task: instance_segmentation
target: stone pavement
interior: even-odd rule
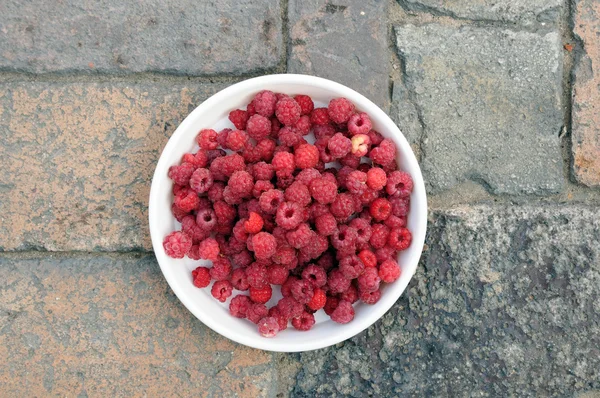
[[[100,2],[0,1],[0,358],[0,396],[204,396],[208,397],[465,396],[600,396],[600,3],[595,0],[370,0],[287,0]],[[411,143],[425,174],[431,211],[427,243],[420,267],[406,293],[380,321],[353,339],[324,350],[299,354],[273,354],[240,346],[208,330],[180,304],[167,285],[152,254],[147,227],[147,202],[150,179],[161,149],[182,119],[201,101],[227,85],[257,75],[288,72],[314,74],[342,82],[358,90],[389,111]]]

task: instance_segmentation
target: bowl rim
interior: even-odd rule
[[[427,227],[427,196],[421,169],[409,143],[398,127],[386,113],[369,99],[349,87],[327,79],[309,75],[293,74],[274,74],[251,78],[233,84],[219,91],[201,103],[179,124],[162,151],[153,174],[149,198],[148,218],[150,235],[155,256],[163,274],[171,289],[184,306],[201,322],[217,333],[240,344],[259,349],[277,352],[300,352],[324,348],[346,340],[360,333],[373,324],[388,312],[405,291],[415,272],[422,254]],[[271,343],[278,338],[271,339],[247,335],[222,326],[212,317],[199,310],[190,297],[180,288],[178,283],[166,267],[167,257],[162,244],[163,238],[157,231],[158,216],[156,210],[160,189],[157,177],[171,165],[165,163],[169,160],[163,154],[172,152],[176,147],[177,138],[185,134],[196,114],[200,114],[237,92],[260,91],[264,85],[287,84],[310,86],[334,92],[336,96],[347,98],[357,105],[362,111],[379,120],[387,134],[397,135],[402,147],[401,151],[410,165],[414,185],[422,195],[418,200],[419,206],[411,206],[412,210],[419,208],[417,223],[423,226],[413,233],[412,247],[417,251],[411,264],[403,263],[403,273],[409,272],[409,276],[397,290],[396,294],[383,295],[379,302],[371,307],[368,316],[360,322],[356,320],[344,325],[339,331],[317,341],[312,340],[290,347],[284,347]],[[400,279],[393,283],[401,283]]]

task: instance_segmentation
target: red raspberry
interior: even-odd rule
[[[279,326],[279,322],[277,318],[269,316],[270,317],[265,317],[261,319],[258,323],[258,330],[260,335],[266,338],[270,338],[275,336],[280,330]]]
[[[362,113],[355,114],[350,117],[348,121],[348,130],[350,134],[354,136],[358,134],[368,134],[372,127],[372,123],[367,113],[361,112]]]
[[[396,228],[391,230],[388,239],[388,245],[395,249],[399,251],[407,249],[410,245],[412,240],[412,234],[408,229],[404,228]]]
[[[314,233],[306,223],[302,223],[294,230],[286,233],[286,238],[289,244],[294,248],[299,249],[305,246],[310,243],[311,238]]]
[[[381,190],[387,183],[387,178],[386,174],[382,168],[372,167],[367,173],[367,184],[371,189],[376,190]]]
[[[247,143],[246,146],[242,152],[243,159],[248,163],[255,163],[261,160],[262,160],[261,154],[258,148],[250,143]]]
[[[291,297],[292,293],[291,292],[291,287],[294,281],[300,279],[294,276],[289,276],[286,281],[282,284],[281,289],[281,293],[283,297]]]
[[[343,324],[350,323],[354,318],[355,313],[351,303],[345,300],[340,300],[339,304],[331,314],[330,316],[332,320],[338,323]]]
[[[341,293],[347,290],[351,284],[351,280],[345,277],[345,275],[339,269],[335,269],[329,273],[327,281],[327,285],[330,293]]]
[[[310,282],[314,288],[325,286],[327,280],[327,275],[325,271],[322,267],[312,264],[307,265],[302,272],[302,278]]]
[[[386,192],[390,195],[402,197],[402,198],[410,196],[413,189],[413,181],[411,177],[408,173],[399,171],[393,171],[389,176],[387,180]]]
[[[303,331],[308,331],[313,327],[315,323],[315,319],[313,314],[306,311],[304,311],[300,316],[293,318],[291,322],[293,327],[298,330]]]
[[[330,139],[336,132],[335,128],[332,126],[328,124],[324,125],[316,125],[313,127],[313,131],[315,138],[315,140],[322,140],[320,139],[326,140]]]
[[[256,114],[256,110],[253,101],[252,101],[247,105],[246,110],[248,114],[248,116],[252,116],[252,115]]]
[[[254,182],[252,176],[246,171],[235,171],[229,180],[227,187],[231,188],[233,194],[240,197],[245,198],[252,196],[252,191],[254,187]]]
[[[299,261],[304,260],[303,262],[309,262],[309,261],[317,258],[324,252],[328,249],[329,245],[328,239],[313,232],[310,239],[309,243],[301,248],[300,251]]]
[[[302,304],[298,303],[293,297],[287,296],[289,297],[284,297],[278,302],[277,306],[282,316],[288,319],[293,318],[298,316],[302,313],[303,309]]]
[[[362,250],[358,255],[358,256],[365,266],[366,267],[376,267],[377,263],[377,258],[373,252],[369,250]]]
[[[290,127],[285,127],[280,130],[278,135],[279,143],[284,146],[289,147],[293,147],[299,144],[303,140],[301,133],[294,128]]]
[[[257,288],[264,288],[268,284],[267,277],[267,270],[266,266],[255,262],[246,268],[246,272],[247,280],[250,286]]]
[[[365,291],[361,291],[359,295],[362,302],[372,305],[377,303],[381,297],[381,289],[380,291],[379,289],[371,292]]]
[[[251,173],[255,180],[271,180],[274,176],[274,170],[272,165],[262,161],[257,163],[252,166],[252,171]]]
[[[319,158],[319,150],[314,145],[308,144],[302,144],[297,147],[294,154],[296,166],[301,169],[312,168],[318,164]]]
[[[247,220],[248,219],[241,219],[236,222],[236,223],[233,228],[232,232],[234,237],[240,241],[244,241],[248,239],[248,232],[246,231],[245,224]]]
[[[378,289],[381,281],[378,275],[377,269],[373,267],[368,267],[364,269],[364,271],[358,278],[358,283],[359,291],[371,292]]]
[[[306,304],[311,300],[314,293],[314,289],[312,284],[310,281],[303,279],[299,279],[294,281],[291,285],[291,289],[292,297],[297,301],[302,304]]]
[[[202,226],[199,226],[195,220],[195,217],[192,215],[188,215],[183,218],[181,222],[182,226],[182,232],[192,238],[193,244],[200,242],[206,238],[210,235],[210,231],[202,228]]]
[[[315,226],[318,233],[323,236],[329,236],[333,234],[337,231],[337,222],[335,218],[331,213],[328,212],[320,216],[315,219]]]
[[[293,99],[289,97],[286,97],[279,100],[276,105],[275,109],[275,113],[277,118],[283,125],[288,126],[293,126],[299,119],[301,115],[301,109],[298,103]]]
[[[385,246],[382,248],[380,248],[375,251],[376,261],[380,264],[389,259],[392,259],[396,257],[397,253],[397,251],[393,248],[389,246]]]
[[[286,200],[290,202],[294,202],[298,203],[301,207],[305,207],[309,205],[312,199],[309,191],[307,186],[299,181],[295,181],[286,189],[284,195]]]
[[[272,162],[273,167],[278,177],[284,177],[291,176],[295,168],[295,162],[294,155],[290,153],[286,152],[279,152],[274,155]]]
[[[388,200],[384,198],[376,198],[371,204],[369,210],[371,215],[374,219],[378,221],[382,221],[386,219],[391,215],[392,211],[392,206]]]
[[[226,155],[226,153],[224,150],[220,149],[217,149],[213,150],[206,150],[206,153],[208,161],[209,164],[215,160],[217,158],[222,157]]]
[[[206,151],[201,149],[195,154],[187,153],[183,155],[181,164],[186,163],[192,164],[195,167],[206,167],[208,160],[206,156]]]
[[[329,206],[317,202],[313,203],[312,203],[309,209],[309,220],[314,221],[318,217],[324,214],[329,213]]]
[[[248,139],[248,136],[245,131],[239,130],[234,130],[229,132],[226,139],[224,148],[225,147],[233,151],[238,151],[242,150],[245,146]]]
[[[277,252],[272,258],[276,264],[291,264],[296,256],[296,251],[294,248],[287,246],[283,247],[278,247]]]
[[[326,108],[315,108],[311,113],[310,117],[312,124],[317,125],[328,125],[331,121],[329,116],[328,109]]]
[[[372,230],[371,226],[369,222],[363,219],[359,218],[354,218],[356,219],[351,220],[348,225],[353,228],[357,231],[357,238],[356,240],[358,244],[368,243],[370,238],[372,234]]]
[[[192,259],[193,260],[200,260],[199,249],[198,251],[199,246],[197,244],[195,245],[193,244],[189,250],[187,254],[188,258]]]
[[[277,225],[287,230],[291,230],[297,227],[303,220],[303,209],[298,203],[294,202],[283,202],[278,208],[276,214],[276,220]]]
[[[231,205],[238,205],[242,203],[244,198],[241,196],[233,192],[232,188],[229,186],[227,186],[224,191],[223,194],[223,198],[225,202]]]
[[[231,111],[229,114],[229,119],[234,125],[238,130],[243,130],[246,128],[246,124],[248,120],[249,116],[247,111],[246,111],[238,109]]]
[[[188,184],[189,181],[192,174],[196,168],[193,164],[189,163],[184,163],[178,166],[176,165],[170,167],[168,173],[168,177],[173,180],[176,184],[184,186]]]
[[[176,258],[183,258],[192,246],[192,238],[185,233],[177,231],[166,236],[163,241],[163,245],[165,252],[169,257]]]
[[[264,224],[263,219],[258,213],[254,212],[250,212],[249,214],[249,218],[244,224],[245,231],[251,234],[255,234],[261,231],[263,227]]]
[[[406,217],[408,213],[410,205],[410,201],[408,197],[406,198],[394,197],[390,197],[389,200],[392,206],[392,214],[398,217]]]
[[[174,198],[174,205],[179,209],[187,213],[198,208],[200,201],[196,192],[195,192],[190,189],[181,190]]]
[[[328,112],[329,116],[334,123],[340,124],[348,122],[348,121],[355,110],[355,106],[348,99],[344,98],[337,98],[331,100],[328,107]]]
[[[232,176],[234,172],[239,171],[245,171],[246,167],[244,159],[241,155],[235,153],[221,158],[222,166],[221,170],[224,174],[224,175],[228,177]]]
[[[247,276],[245,270],[241,268],[238,268],[233,270],[231,277],[231,281],[234,288],[241,291],[244,291],[249,289],[249,284],[247,278]]]
[[[252,302],[248,296],[244,295],[237,295],[231,299],[229,307],[229,311],[231,315],[237,318],[245,318],[247,314],[248,309],[252,304]]]
[[[349,192],[356,194],[362,194],[367,188],[366,184],[367,178],[367,174],[357,170],[351,172],[348,176],[346,180],[346,186]]]
[[[284,190],[288,188],[294,181],[294,177],[293,175],[290,175],[286,176],[278,176],[277,179],[276,185],[278,189]]]
[[[274,188],[273,184],[269,181],[265,180],[259,180],[255,182],[254,187],[252,191],[252,195],[256,198],[260,198],[264,192],[274,189]],[[258,205],[259,210],[260,209],[260,205]]]
[[[370,148],[370,139],[368,135],[362,134],[357,134],[352,137],[351,141],[352,145],[351,153],[354,158],[359,158],[363,156],[366,156]]]
[[[267,272],[268,276],[268,283],[276,285],[282,285],[287,279],[289,275],[289,272],[285,266],[281,265],[273,265],[269,267]]]
[[[231,297],[233,288],[231,282],[227,280],[221,281],[216,281],[213,285],[211,289],[211,293],[214,298],[221,302],[225,302],[230,295]]]
[[[260,232],[252,237],[252,242],[253,250],[257,259],[267,259],[274,255],[276,251],[276,241],[274,237],[270,233],[264,232]]]
[[[337,219],[344,220],[350,217],[355,211],[355,205],[353,197],[347,193],[342,193],[337,195],[330,207],[331,212]]]
[[[300,107],[302,116],[303,115],[308,115],[312,112],[314,108],[314,104],[313,101],[310,96],[301,94],[295,96],[294,99],[298,104]]]
[[[217,143],[219,147],[226,148],[227,146],[227,139],[229,135],[229,134],[232,130],[228,128],[225,128],[218,133],[217,138]]]
[[[340,299],[343,300],[350,302],[352,304],[359,300],[359,294],[357,289],[354,285],[350,285],[350,287],[344,292],[340,295]]]
[[[288,318],[284,317],[277,306],[275,306],[270,308],[268,313],[269,317],[272,317],[276,319],[279,327],[279,331],[281,331],[287,329],[288,323]]]
[[[231,263],[228,258],[224,257],[220,257],[213,261],[213,265],[210,269],[210,273],[212,278],[218,281],[225,280],[229,279],[232,271],[232,267]]]
[[[208,260],[215,261],[218,256],[220,251],[218,242],[213,238],[208,237],[199,244],[199,254],[202,259],[206,259]]]
[[[312,126],[312,124],[309,116],[301,116],[297,122],[295,123],[294,127],[298,133],[304,136],[310,133],[310,130]]]
[[[382,135],[376,131],[375,130],[371,130],[367,135],[369,136],[372,145],[375,146],[379,145],[383,140],[384,139]]]
[[[327,299],[326,294],[322,289],[316,288],[314,291],[313,297],[311,299],[307,304],[307,305],[311,310],[316,311],[324,307]]]
[[[214,182],[210,189],[208,191],[208,197],[211,202],[215,202],[218,201],[223,200],[223,193],[225,186],[222,182]]]
[[[341,133],[337,133],[328,141],[328,145],[329,152],[334,159],[339,159],[350,153],[352,147],[352,143],[350,139],[346,137]]]
[[[232,255],[232,262],[235,266],[239,267],[244,268],[250,265],[254,260],[252,255],[249,251],[244,249],[238,253]]]
[[[328,271],[332,269],[334,265],[334,260],[335,262],[334,255],[330,252],[325,252],[317,261],[317,265],[321,267],[326,271]]]
[[[212,129],[204,129],[199,132],[196,138],[197,143],[199,144],[200,148],[208,150],[213,150],[218,147],[217,138],[217,132]]]
[[[271,122],[268,118],[258,114],[255,115],[251,116],[248,120],[246,128],[247,133],[249,136],[257,141],[267,138],[271,132]]]
[[[229,205],[223,201],[215,202],[213,206],[215,214],[216,215],[218,224],[228,224],[234,221],[236,216],[236,212],[235,208]]]
[[[268,90],[264,90],[256,94],[252,101],[253,107],[256,113],[265,117],[271,117],[275,112],[275,107],[277,102],[277,98],[274,92]]]
[[[397,280],[400,276],[401,270],[397,262],[392,259],[388,259],[382,263],[379,267],[379,276],[383,282],[391,283]]]
[[[249,292],[251,300],[256,303],[263,304],[264,304],[269,301],[272,295],[272,289],[270,285],[266,285],[265,287],[260,289],[252,287],[249,288]]]
[[[199,193],[203,193],[209,190],[213,183],[213,179],[211,174],[209,170],[204,168],[199,168],[194,171],[191,177],[189,182],[191,188],[195,191]]]
[[[337,307],[339,305],[340,299],[339,297],[335,296],[327,296],[326,304],[325,304],[324,308],[324,312],[328,315],[330,316]]]
[[[309,189],[312,196],[315,200],[322,204],[328,204],[334,202],[337,196],[337,184],[325,178],[321,177],[322,178],[317,178],[311,181],[309,185]]]
[[[369,241],[372,246],[376,249],[384,247],[386,245],[389,235],[390,231],[388,227],[382,224],[373,224],[371,228],[372,229],[372,233],[371,237]]]
[[[354,247],[357,237],[357,231],[353,228],[346,225],[341,225],[335,233],[331,235],[331,240],[332,246],[339,250],[344,250],[342,249]]]
[[[284,200],[284,193],[281,191],[276,189],[272,189],[265,192],[260,196],[259,201],[260,206],[263,212],[270,214],[275,214],[279,206]]]
[[[350,173],[351,173],[356,170],[349,167],[345,166],[338,170],[336,177],[338,184],[341,188],[346,188],[346,185],[347,179]]]
[[[263,139],[258,142],[256,148],[261,157],[261,159],[267,162],[271,161],[274,155],[276,146],[276,141],[269,139]]]
[[[208,268],[204,267],[198,267],[192,271],[192,278],[194,286],[199,288],[203,288],[207,287],[210,283],[211,279],[210,273]]]
[[[268,311],[267,307],[263,304],[258,303],[254,303],[248,308],[246,318],[247,316],[247,319],[256,324],[258,324],[261,319],[266,317],[268,315]]]
[[[392,229],[393,228],[406,227],[406,223],[407,221],[405,217],[398,217],[394,215],[390,215],[384,222],[385,225]]]
[[[344,258],[340,261],[339,268],[346,278],[350,279],[354,279],[361,275],[365,268],[365,266],[360,259],[360,258],[355,255],[351,255]]]
[[[315,145],[319,151],[319,153],[320,161],[324,163],[329,163],[335,160],[331,153],[329,148],[328,145],[330,138],[322,138],[317,140],[316,141],[314,145]]]
[[[370,152],[370,157],[374,162],[384,166],[394,162],[396,154],[396,148],[393,142],[389,139],[384,139],[377,147],[373,148]]]

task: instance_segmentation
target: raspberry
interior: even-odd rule
[[[272,295],[272,290],[271,286],[267,284],[265,287],[260,289],[252,287],[249,288],[249,292],[251,300],[256,303],[263,304],[264,304],[269,301]]]
[[[220,149],[215,149],[217,150],[206,150],[206,153],[208,161],[209,164],[217,158],[222,157],[226,155],[226,153],[224,150]]]
[[[341,300],[336,308],[331,314],[330,316],[333,321],[342,324],[350,323],[354,318],[355,313],[351,303],[345,300]]]
[[[298,133],[304,136],[310,133],[310,130],[312,126],[312,124],[309,116],[301,116],[298,121],[294,124],[294,127]]]
[[[316,288],[321,287],[325,285],[327,281],[327,275],[324,269],[317,265],[311,264],[306,266],[302,272],[302,278],[310,282],[312,286]]]
[[[327,285],[330,293],[341,293],[347,290],[351,284],[351,280],[345,277],[342,271],[335,269],[329,273],[327,281]]]
[[[295,154],[294,154],[296,166],[301,169],[312,168],[318,164],[319,158],[319,150],[314,145],[308,144],[300,144],[295,150]]]
[[[236,222],[236,223],[233,228],[232,232],[234,237],[239,240],[244,241],[248,239],[248,233],[245,228],[245,223],[248,219],[241,219]]]
[[[376,261],[380,264],[389,259],[396,257],[397,251],[393,248],[389,246],[385,246],[382,248],[380,248],[375,251]]]
[[[291,247],[287,246],[285,247],[278,247],[277,252],[272,258],[275,263],[278,264],[288,264],[292,262],[296,256],[296,250]]]
[[[370,156],[373,161],[374,162],[384,166],[394,162],[396,154],[396,149],[394,143],[388,139],[384,139],[377,147],[373,148],[370,152]]]
[[[258,142],[256,149],[260,155],[261,159],[267,162],[271,161],[274,155],[276,144],[274,140],[268,139],[263,139]]]
[[[325,304],[324,308],[324,312],[328,315],[330,316],[337,307],[339,305],[340,299],[339,297],[333,296],[327,296],[326,304]]]
[[[258,330],[260,335],[266,338],[270,338],[275,336],[280,330],[279,325],[279,321],[274,317],[265,317],[261,319],[258,323]]]
[[[376,249],[382,248],[386,245],[390,231],[388,227],[382,224],[373,224],[371,228],[372,229],[372,233],[371,237],[369,241],[372,246]]]
[[[369,210],[371,215],[375,220],[379,221],[383,221],[387,219],[391,215],[392,211],[392,206],[388,200],[384,198],[376,198],[371,204]]]
[[[302,313],[303,309],[302,304],[298,303],[293,297],[287,296],[289,297],[284,297],[278,302],[277,306],[282,316],[288,319],[293,318],[298,316]]]
[[[346,137],[341,133],[336,133],[328,142],[327,146],[331,155],[334,159],[338,159],[343,157],[351,151],[352,147],[352,143],[350,139]]]
[[[266,266],[255,262],[251,264],[246,268],[246,272],[247,280],[250,286],[257,288],[264,288],[268,284],[267,279],[267,271]]]
[[[359,291],[363,291],[370,292],[374,291],[378,289],[381,281],[378,275],[377,269],[373,267],[368,267],[364,269],[364,271],[358,278],[358,283]]]
[[[218,242],[213,238],[208,237],[199,244],[199,256],[203,259],[214,261],[216,260],[218,256],[220,251]]]
[[[252,195],[256,198],[260,198],[264,192],[274,189],[274,188],[273,184],[269,181],[265,180],[259,180],[255,182],[254,187],[252,191]],[[259,210],[260,209],[260,205],[258,205]]]
[[[221,158],[220,162],[222,162],[222,166],[221,170],[225,176],[229,177],[233,175],[237,171],[245,171],[246,167],[244,159],[240,154],[235,153]]]
[[[238,268],[233,270],[231,277],[231,282],[234,288],[241,291],[244,291],[249,289],[249,284],[247,278],[247,276],[245,270],[241,268]]]
[[[230,295],[231,297],[233,288],[231,282],[227,280],[219,281],[214,283],[211,289],[211,293],[214,298],[221,302],[225,302]]]
[[[298,280],[298,278],[294,276],[289,276],[286,281],[282,284],[281,289],[281,293],[283,297],[291,297],[292,293],[291,292],[291,287],[294,281]]]
[[[247,122],[246,131],[249,136],[257,141],[259,141],[270,136],[271,130],[271,122],[268,118],[263,116],[259,114],[257,114],[250,117]]]
[[[293,175],[290,175],[286,176],[278,176],[277,179],[276,185],[278,189],[284,190],[288,188],[294,181],[294,177]]]
[[[362,250],[358,255],[359,259],[362,261],[366,268],[367,267],[376,267],[377,263],[377,258],[373,252],[369,250]]]
[[[313,327],[315,323],[315,319],[313,314],[306,311],[303,311],[301,315],[292,319],[291,323],[294,328],[301,331],[308,331]]]
[[[379,276],[382,281],[387,283],[391,283],[397,280],[400,276],[401,270],[397,262],[392,259],[388,259],[382,263],[379,267]]]
[[[268,276],[268,283],[276,285],[282,285],[287,279],[289,275],[289,272],[284,265],[273,265],[268,268],[267,272]]]
[[[316,202],[311,204],[309,208],[309,220],[314,221],[318,217],[327,213],[331,213],[329,211],[329,206]]]
[[[328,112],[329,116],[334,123],[340,124],[348,122],[348,121],[355,110],[354,104],[345,98],[337,98],[330,101],[328,107]]]
[[[210,189],[208,191],[208,197],[211,202],[216,202],[222,200],[223,200],[223,193],[225,186],[222,182],[214,182]]]
[[[366,156],[369,150],[370,144],[370,139],[368,135],[362,134],[356,134],[351,138],[352,147],[351,152],[354,157],[359,158],[363,156]]]
[[[272,162],[273,167],[278,177],[283,177],[290,176],[293,172],[295,168],[295,162],[294,155],[290,153],[286,152],[279,152],[274,155]]]
[[[279,331],[283,331],[283,330],[287,329],[288,323],[288,318],[284,317],[277,306],[275,306],[270,308],[268,313],[269,317],[272,317],[276,319],[279,327]]]
[[[363,112],[355,114],[350,117],[348,121],[348,130],[350,134],[354,136],[360,134],[367,134],[371,130],[372,126],[371,120],[367,114]]]
[[[288,126],[293,126],[299,119],[301,115],[301,109],[298,103],[293,99],[289,97],[286,97],[279,100],[276,105],[275,109],[275,113],[277,118],[283,125]]]
[[[381,190],[387,183],[387,178],[386,174],[383,169],[375,167],[372,168],[367,171],[367,183],[368,187],[374,190]]]
[[[253,101],[252,101],[247,105],[246,110],[248,114],[248,116],[251,116],[257,113],[256,112],[255,106]]]
[[[276,220],[277,225],[287,230],[291,230],[297,227],[303,220],[303,209],[298,203],[294,202],[283,202],[278,208],[276,214]]]
[[[385,225],[392,229],[393,228],[405,227],[407,221],[405,217],[398,217],[394,215],[390,215],[384,222]]]
[[[210,283],[211,279],[210,273],[208,268],[204,267],[198,267],[192,271],[192,275],[193,285],[198,288],[203,288],[207,287]]]
[[[183,258],[192,246],[192,238],[185,233],[176,231],[178,232],[173,232],[165,237],[163,241],[163,245],[165,252],[169,257],[176,258]]]
[[[258,213],[254,212],[250,212],[249,214],[249,218],[244,224],[245,231],[251,234],[255,234],[261,231],[263,227],[264,223],[262,218]]]
[[[306,223],[302,223],[294,230],[286,233],[286,238],[289,244],[294,248],[299,249],[307,245],[310,241],[314,233]]]
[[[272,165],[262,161],[257,163],[252,166],[252,171],[251,173],[255,180],[263,180],[270,181],[274,176],[274,170]]]
[[[187,254],[188,258],[192,259],[193,260],[200,260],[199,249],[198,251],[199,246],[196,244],[197,245],[192,244]]]
[[[314,291],[313,297],[311,299],[307,304],[308,307],[312,310],[316,311],[324,307],[327,299],[326,294],[322,289],[316,288]]]
[[[406,217],[408,213],[410,205],[409,198],[391,197],[390,196],[389,200],[392,206],[392,214],[398,217]]]
[[[228,186],[224,189],[223,196],[224,201],[230,205],[238,205],[242,203],[244,198],[241,196],[233,192],[232,187]]]
[[[213,206],[215,214],[216,215],[218,224],[228,224],[233,222],[236,216],[236,212],[235,208],[234,208],[223,201],[215,202]]]
[[[356,241],[358,245],[359,244],[368,243],[370,238],[372,234],[372,230],[371,226],[369,222],[363,219],[359,218],[354,218],[356,219],[351,220],[348,225],[353,228],[357,231],[357,237]]]
[[[229,134],[232,130],[228,128],[225,128],[218,133],[217,138],[217,143],[219,147],[226,148],[227,144],[227,139],[229,135]]]
[[[279,206],[284,200],[284,194],[282,191],[275,189],[270,189],[262,194],[259,199],[259,203],[262,211],[268,214],[275,214]]]
[[[338,184],[341,188],[346,188],[346,184],[349,174],[353,172],[354,170],[349,167],[345,166],[338,170],[336,177]]]
[[[211,174],[209,170],[204,168],[199,168],[194,171],[191,177],[189,182],[192,189],[198,193],[203,193],[209,190],[213,183],[213,179]]]
[[[338,219],[344,220],[351,216],[355,211],[355,204],[353,198],[350,194],[346,193],[342,193],[337,195],[330,207],[331,213]]]
[[[331,120],[329,116],[328,109],[326,108],[316,108],[311,112],[310,117],[310,119],[313,125],[327,125],[329,124]]]
[[[372,145],[375,146],[379,145],[383,140],[384,139],[382,135],[376,131],[374,130],[370,130],[367,135],[369,136]]]
[[[213,261],[213,265],[210,269],[210,274],[212,278],[218,281],[225,280],[229,279],[232,271],[232,267],[231,263],[228,258],[224,257],[220,257]]]
[[[195,154],[187,153],[183,155],[181,164],[186,163],[192,164],[195,168],[200,167],[206,167],[208,160],[206,156],[206,151],[205,151],[201,149]]]
[[[386,192],[390,195],[402,197],[402,198],[410,196],[413,189],[413,181],[411,177],[408,173],[399,171],[393,171],[389,176],[387,180]]]
[[[254,187],[254,182],[252,176],[246,171],[235,171],[229,180],[227,187],[229,187],[234,195],[244,198],[252,196],[252,191]]]
[[[388,239],[388,245],[395,249],[399,251],[407,249],[410,245],[412,240],[412,234],[408,229],[404,228],[396,228],[391,230]]]
[[[309,191],[307,186],[299,181],[295,181],[286,189],[284,194],[286,201],[298,203],[301,207],[305,207],[309,205],[312,199]]]
[[[267,259],[274,255],[276,251],[276,241],[274,237],[270,233],[264,232],[260,232],[252,237],[252,242],[254,254],[257,259]]]
[[[248,139],[248,136],[245,131],[239,130],[234,130],[227,135],[225,147],[233,151],[238,151],[243,149]]]
[[[378,302],[381,297],[381,289],[380,291],[379,289],[371,292],[365,291],[361,291],[359,296],[362,302],[372,305]]]
[[[254,163],[259,161],[262,160],[261,154],[258,148],[250,143],[247,143],[246,146],[242,152],[243,159],[248,163]]]
[[[362,194],[367,188],[366,184],[367,178],[367,174],[360,171],[356,170],[351,172],[348,176],[346,180],[346,186],[349,192],[356,194]]]
[[[182,226],[182,232],[191,237],[193,243],[198,243],[206,238],[210,235],[210,231],[202,228],[202,226],[198,225],[193,215],[188,215],[183,218],[181,222]]]
[[[308,115],[312,112],[314,108],[314,104],[313,101],[310,96],[301,94],[295,96],[294,99],[298,104],[300,107],[302,116],[303,115]]]
[[[246,314],[247,319],[256,324],[257,325],[260,320],[268,315],[268,311],[267,307],[263,304],[259,303],[254,303],[249,306],[249,307],[247,311],[247,316]]]
[[[238,109],[231,111],[229,114],[229,119],[234,125],[238,130],[243,130],[246,128],[246,124],[248,120],[249,116],[247,111],[246,111]]]
[[[345,248],[350,248],[354,246],[356,242],[357,236],[357,231],[353,228],[346,225],[341,225],[335,233],[331,237],[331,242],[334,247],[339,250],[343,250]]]
[[[319,153],[320,161],[324,163],[329,163],[335,160],[331,153],[329,148],[328,145],[330,138],[321,138],[316,141],[314,145],[316,146],[319,151]]]
[[[179,209],[187,213],[198,208],[200,201],[196,192],[195,192],[190,189],[180,191],[175,197],[174,200],[174,205]]]
[[[361,260],[356,255],[352,255],[344,258],[340,261],[339,268],[346,278],[350,279],[354,279],[361,275],[365,268],[365,267]]]
[[[329,236],[333,234],[337,231],[337,223],[335,217],[330,213],[328,212],[320,216],[315,219],[315,226],[318,233],[323,236]]]
[[[208,150],[213,150],[218,147],[217,138],[217,132],[212,129],[204,129],[199,132],[196,138],[197,143],[199,144],[200,148]]]
[[[289,147],[293,147],[299,144],[302,139],[302,135],[297,131],[293,128],[289,127],[285,127],[280,130],[278,135],[279,143],[284,146]]]
[[[306,304],[311,300],[314,293],[314,289],[312,284],[310,281],[303,279],[299,279],[294,281],[291,285],[291,289],[292,297],[297,301],[302,304]]]
[[[315,138],[315,140],[319,140],[323,139],[327,140],[331,138],[336,132],[335,128],[332,126],[327,124],[325,125],[316,125],[313,127],[313,131]]]
[[[359,300],[359,294],[357,289],[354,285],[350,285],[350,287],[344,292],[340,295],[340,299],[343,300],[350,302],[352,304]]]
[[[178,166],[176,165],[170,167],[168,173],[168,177],[173,180],[176,184],[184,186],[187,185],[195,169],[194,165],[190,163],[184,163]]]
[[[248,310],[252,303],[249,297],[245,295],[237,295],[231,299],[229,307],[229,311],[231,315],[237,318],[245,318]]]
[[[325,178],[321,177],[322,178],[317,178],[310,182],[309,187],[310,192],[312,197],[317,201],[322,204],[328,204],[334,202],[337,196],[337,184]]]
[[[256,94],[252,101],[253,107],[256,113],[265,117],[272,117],[275,111],[275,106],[277,102],[277,97],[273,92],[268,90],[264,90]]]

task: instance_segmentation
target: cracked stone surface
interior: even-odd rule
[[[138,72],[161,72],[190,75],[222,73],[237,74],[273,68],[279,64],[283,51],[281,11],[279,2],[264,0],[215,1],[211,0],[198,2],[190,0],[165,3],[159,0],[149,0],[141,3],[110,0],[99,2],[83,2],[72,0],[49,2],[41,0],[5,0],[0,3],[0,69],[38,73],[71,71],[121,73]]]
[[[276,374],[271,354],[236,344],[208,329],[187,310],[170,290],[152,255],[71,255],[67,256],[35,254],[28,256],[3,254],[0,258],[0,356],[0,387],[3,396],[138,396],[142,392],[149,396],[270,397],[275,396]]]
[[[429,193],[436,193],[446,190],[466,180],[480,182],[495,194],[545,194],[559,192],[563,187],[562,164],[558,135],[563,124],[561,101],[562,60],[560,56],[560,36],[555,32],[543,34],[515,31],[493,27],[481,28],[468,26],[451,27],[434,23],[421,26],[407,25],[395,26],[395,37],[398,51],[405,68],[404,83],[411,96],[401,92],[395,84],[394,95],[395,118],[409,137],[421,136],[422,164]],[[423,125],[414,120],[415,112],[419,115]]]
[[[582,206],[496,206],[481,205],[433,211],[428,234],[428,249],[406,293],[382,319],[357,337],[331,348],[300,354],[300,367],[293,395],[301,397],[430,396],[573,396],[577,393],[600,389],[600,260],[600,209]]]

